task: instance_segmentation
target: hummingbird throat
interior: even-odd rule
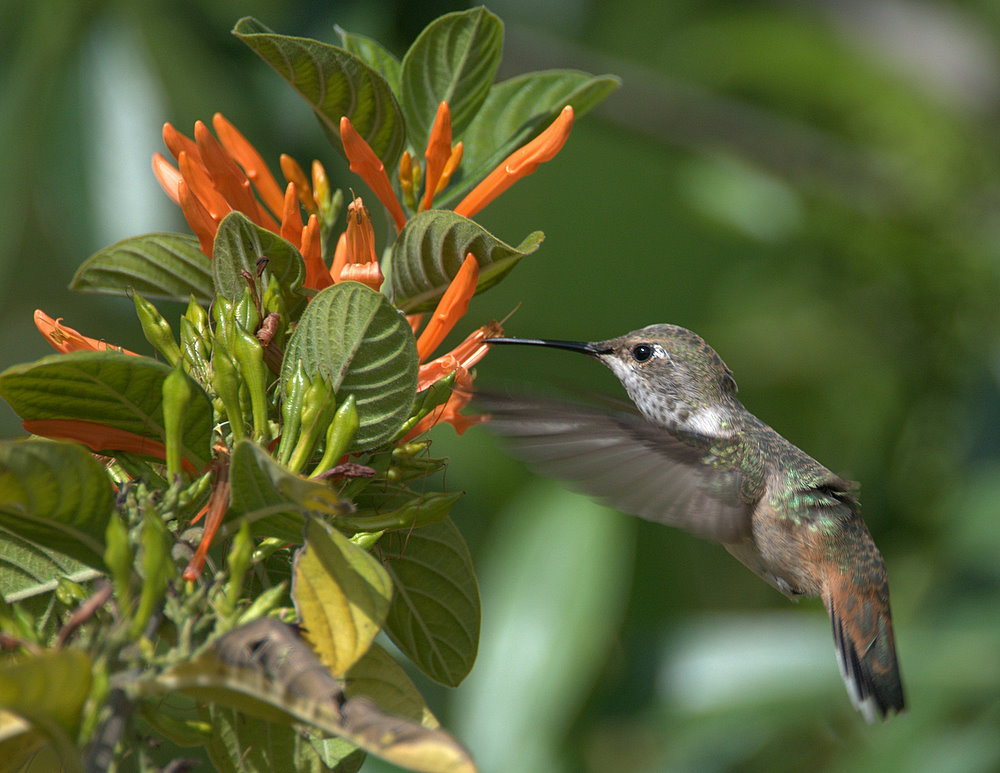
[[[730,437],[734,431],[730,412],[725,406],[717,404],[692,405],[677,394],[658,390],[629,365],[614,357],[600,357],[619,379],[637,408],[648,421],[665,429],[690,433],[716,438]]]

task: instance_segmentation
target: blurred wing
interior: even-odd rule
[[[619,510],[648,520],[682,528],[704,538],[732,543],[750,534],[751,505],[740,498],[741,475],[737,470],[714,467],[709,460],[707,437],[703,449],[645,421],[639,414],[605,413],[571,403],[479,393],[474,404],[492,416],[486,428],[510,440],[513,454],[547,476],[567,481],[586,493],[599,498]]]

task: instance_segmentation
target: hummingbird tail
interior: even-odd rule
[[[857,587],[857,575],[840,572],[837,568],[831,570],[824,596],[824,602],[831,619],[838,664],[852,702],[870,724],[905,709],[905,703],[894,641],[887,583],[881,558],[872,542],[867,568],[871,571],[864,578],[864,587]]]

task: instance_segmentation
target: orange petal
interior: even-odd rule
[[[439,105],[431,130],[425,154],[426,161],[425,194],[420,206],[421,211],[425,210],[430,208],[442,173],[452,153],[452,131],[450,111],[446,101],[442,101]]]
[[[472,395],[472,377],[468,370],[458,365],[456,369],[456,378],[452,393],[445,404],[437,408],[415,425],[400,442],[404,443],[421,434],[440,422],[446,422],[452,424],[458,435],[462,434],[470,427],[488,420],[484,415],[465,416],[459,412],[467,405]]]
[[[445,291],[426,327],[417,342],[418,359],[422,361],[432,353],[448,334],[456,322],[465,314],[470,300],[475,292],[479,271],[478,263],[473,254],[469,252],[460,269]]]
[[[398,231],[401,231],[406,222],[406,218],[391,186],[383,164],[365,140],[355,130],[348,118],[344,115],[340,122],[340,131],[345,153],[350,163],[350,170],[362,178],[392,215]]]
[[[454,210],[458,214],[467,217],[471,217],[482,209],[519,179],[528,175],[535,171],[539,164],[552,159],[563,146],[571,130],[574,115],[572,106],[567,105],[551,125],[534,139],[514,152],[471,191]]]
[[[216,223],[220,222],[233,208],[214,186],[212,179],[200,164],[191,158],[187,151],[181,151],[178,160],[180,173],[189,190],[198,200]]]
[[[400,158],[399,173],[399,179],[401,187],[408,203],[412,203],[411,197],[413,190],[413,160],[408,150],[404,150]]]
[[[332,263],[330,270],[330,275],[334,283],[340,282],[343,269],[347,263],[347,239],[345,230],[340,236],[336,246]]]
[[[477,329],[449,353],[458,360],[462,367],[470,369],[482,359],[489,350],[490,346],[484,339],[502,336],[503,330],[500,324],[494,320]]]
[[[173,200],[175,204],[179,204],[179,196],[177,188],[179,182],[182,178],[181,173],[171,164],[166,159],[161,153],[157,152],[153,154],[152,165],[154,175],[168,196]]]
[[[53,319],[38,308],[34,312],[34,322],[38,330],[57,351],[64,353],[75,351],[119,351],[128,355],[140,356],[133,352],[83,335],[73,328],[62,324],[61,318]]]
[[[201,161],[196,143],[178,131],[169,122],[164,124],[162,132],[164,143],[175,159],[179,159],[180,152],[186,152],[200,163]]]
[[[346,238],[347,256],[347,262],[365,264],[378,262],[375,247],[375,240],[374,231],[369,211],[360,197],[356,197],[348,206]]]
[[[195,138],[203,163],[208,171],[214,185],[233,209],[240,211],[256,224],[277,233],[279,229],[277,222],[261,209],[253,193],[249,179],[220,145],[203,122],[197,121],[195,125]]]
[[[294,182],[289,182],[285,192],[281,212],[282,221],[279,235],[288,241],[299,246],[302,234],[303,224],[298,200],[297,187]]]
[[[25,420],[22,425],[27,432],[38,436],[79,442],[97,453],[114,452],[130,452],[160,460],[165,459],[166,449],[162,443],[125,430],[94,422],[70,419]],[[187,459],[182,459],[182,464],[187,471],[193,475],[198,474],[193,465]]]
[[[304,286],[316,289],[322,289],[333,283],[328,270],[321,257],[320,231],[318,218],[316,214],[311,214],[306,226],[302,229],[301,238],[301,252],[305,262],[306,274],[304,281]]]
[[[415,336],[423,320],[423,314],[418,313],[416,314],[411,314],[406,316],[406,319],[412,330]]]
[[[502,335],[503,331],[498,322],[492,321],[480,327],[470,335],[450,352],[434,359],[419,366],[417,392],[423,391],[440,379],[459,368],[470,369],[482,359],[489,350],[490,345],[485,343],[485,339]]]
[[[340,281],[355,281],[366,285],[375,291],[379,290],[384,280],[384,276],[378,263],[358,264],[347,263],[343,268],[340,275]]]
[[[230,156],[240,165],[266,206],[275,214],[282,213],[283,194],[273,175],[256,148],[220,113],[214,113],[212,122],[221,143]]]
[[[205,524],[201,540],[199,545],[184,571],[181,577],[186,581],[193,581],[197,579],[203,568],[211,543],[221,524],[230,502],[231,485],[228,479],[228,468],[218,469],[218,474],[207,506]]]
[[[178,190],[182,211],[189,226],[194,234],[198,237],[202,252],[208,256],[212,256],[214,245],[214,238],[219,224],[213,219],[208,211],[190,191],[186,183],[182,180],[178,186]]]
[[[312,182],[313,199],[323,202],[329,202],[331,197],[329,182],[325,168],[320,161],[314,159],[311,166]]]
[[[435,194],[439,193],[445,189],[450,181],[451,177],[459,165],[463,155],[464,147],[464,143],[460,141],[454,147],[449,157],[436,187]]]
[[[282,171],[287,181],[295,183],[301,201],[307,212],[312,213],[318,212],[318,206],[312,194],[309,180],[300,166],[292,157],[286,154],[282,154],[279,160]]]

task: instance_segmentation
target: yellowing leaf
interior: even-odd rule
[[[324,663],[336,677],[343,676],[365,653],[384,622],[391,601],[392,583],[385,569],[365,551],[352,543],[347,538],[315,518],[310,518],[306,525],[306,544],[296,555],[292,594],[306,638]]]

